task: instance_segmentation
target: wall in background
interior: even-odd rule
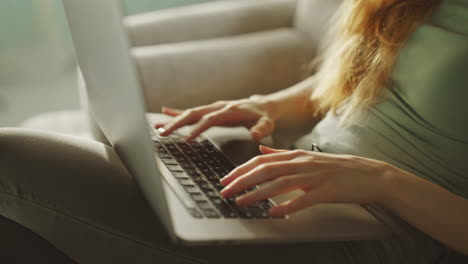
[[[66,109],[75,109],[79,108],[75,77],[76,65],[74,58],[73,51],[61,0],[0,0],[0,126],[13,126],[36,113]],[[209,1],[214,0],[123,0],[127,14],[134,14],[149,11]]]

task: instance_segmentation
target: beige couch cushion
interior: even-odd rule
[[[330,23],[334,23],[331,19],[338,7],[344,0],[300,0],[297,5],[294,23],[297,30],[302,34],[309,44],[309,52],[313,55],[315,55],[317,51],[317,44],[320,43],[329,27]]]
[[[305,51],[304,41],[296,31],[290,28],[279,29],[216,39],[133,48],[133,53],[136,59],[142,84],[144,88],[148,111],[153,112],[159,112],[163,104],[168,106],[184,108],[210,103],[217,100],[222,100],[242,98],[255,94],[265,94],[288,87],[301,80],[305,71],[300,71],[309,61]]]

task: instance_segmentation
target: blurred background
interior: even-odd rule
[[[15,126],[26,119],[40,113],[61,110],[71,110],[79,108],[79,104],[76,77],[76,64],[69,31],[63,9],[61,0],[0,0],[0,127]],[[128,15],[144,12],[217,0],[124,0],[125,11]]]

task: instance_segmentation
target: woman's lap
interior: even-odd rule
[[[49,241],[67,255],[79,263],[153,263],[158,260],[167,263],[260,263],[266,262],[277,263],[301,263],[305,261],[321,263],[404,263],[403,259],[410,261],[418,247],[407,251],[403,248],[388,248],[388,243],[372,241],[353,242],[311,243],[292,245],[272,245],[221,247],[199,247],[191,248],[173,245],[156,217],[137,187],[134,181],[111,148],[99,143],[61,135],[23,130],[0,129],[0,214],[28,228]]]

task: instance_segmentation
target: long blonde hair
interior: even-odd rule
[[[327,46],[318,62],[318,70],[316,74],[318,82],[311,97],[315,104],[317,112],[323,113],[331,110],[336,113],[337,109],[345,105],[343,114],[346,120],[355,113],[367,108],[376,102],[378,98],[389,84],[390,75],[396,60],[400,48],[410,35],[431,13],[441,0],[345,0],[336,15],[339,22],[331,32],[332,36],[330,45]]]

